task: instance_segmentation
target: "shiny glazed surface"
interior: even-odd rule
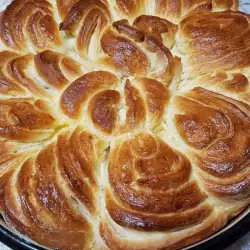
[[[219,1],[202,0],[190,1],[186,0],[124,1],[79,0],[53,1],[14,0],[1,15],[0,26],[0,65],[0,211],[7,225],[15,232],[43,246],[60,249],[177,249],[206,238],[220,229],[249,204],[250,125],[249,86],[249,15],[236,11],[237,3],[232,0]]]

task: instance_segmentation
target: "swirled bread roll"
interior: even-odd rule
[[[185,54],[185,60],[187,64],[185,71],[187,71],[190,76],[194,75],[207,73],[216,70],[232,70],[241,69],[249,66],[249,55],[250,51],[249,46],[249,16],[238,12],[233,12],[217,12],[213,13],[209,12],[204,12],[201,16],[199,13],[189,16],[181,22],[179,37],[183,38],[178,40],[177,46],[180,52]]]
[[[49,249],[68,250],[176,250],[206,239],[219,231],[250,204],[250,137],[249,40],[249,15],[237,11],[237,0],[139,0],[15,0],[0,14],[0,214],[8,230],[30,242]]]
[[[196,150],[195,157],[198,166],[203,171],[201,175],[205,182],[205,186],[212,192],[223,199],[242,200],[249,197],[249,180],[248,171],[249,161],[250,139],[248,133],[250,126],[250,120],[249,116],[250,108],[247,104],[231,99],[219,94],[201,88],[197,88],[192,90],[185,95],[176,97],[176,105],[181,113],[176,115],[175,122],[178,130],[181,136],[186,143]]]
[[[168,24],[172,30],[169,31],[170,40],[174,34],[174,25],[162,19],[156,19],[153,17],[145,16],[146,20],[135,19],[134,25],[130,26],[127,20],[123,20],[113,23],[113,26],[107,29],[104,33],[101,39],[101,45],[104,52],[108,57],[107,62],[112,64],[125,75],[131,74],[132,75],[153,77],[169,84],[180,74],[180,61],[178,57],[174,57],[168,48],[163,44],[161,35],[166,32],[160,28],[160,24],[168,30]],[[149,31],[141,32],[140,27],[143,22],[147,22]],[[134,28],[138,26],[138,29]]]
[[[109,23],[111,20],[111,14],[108,8],[104,2],[100,0],[93,0],[89,1],[81,0],[74,4],[67,14],[64,20],[60,25],[60,30],[62,30],[72,34],[72,35],[76,36],[76,48],[79,54],[84,57],[91,59],[96,56],[100,53],[100,39],[99,37],[103,30]]]
[[[163,44],[169,48],[171,48],[173,44],[175,41],[175,36],[178,29],[178,26],[165,19],[154,16],[146,15],[141,15],[134,20],[133,25],[134,26],[139,30],[146,33],[146,34],[154,36],[159,40],[163,42]]]
[[[38,74],[43,80],[51,86],[57,89],[61,89],[68,85],[70,81],[75,80],[82,72],[80,64],[75,61],[71,58],[67,57],[62,54],[50,50],[46,50],[36,55],[34,59],[35,66]]]
[[[1,23],[0,36],[3,43],[7,46],[12,49],[19,50],[29,50],[29,46],[33,50],[38,51],[51,48],[60,46],[60,37],[54,17],[52,6],[48,1],[40,0],[37,1],[33,0],[16,0],[5,10],[1,18]]]
[[[58,122],[53,115],[46,111],[50,107],[41,100],[23,99],[8,99],[0,101],[0,112],[1,110],[0,119],[0,137],[8,139],[26,142],[39,141],[51,136],[51,132],[53,133],[54,129],[58,126]]]
[[[39,243],[51,248],[70,249],[85,249],[91,247],[92,243],[93,231],[88,221],[90,216],[95,213],[95,201],[96,174],[97,168],[94,169],[100,157],[98,150],[102,147],[100,143],[87,132],[81,130],[81,127],[74,130],[67,131],[58,136],[57,140],[46,146],[40,151],[30,153],[17,168],[13,168],[3,175],[0,182],[2,192],[0,205],[4,217],[12,226]],[[89,214],[84,217],[77,207],[77,201],[87,207]]]
[[[211,11],[212,9],[219,10],[237,10],[238,5],[238,1],[236,0],[197,0],[193,1],[187,0],[155,0],[155,11],[157,15],[168,17],[171,20],[173,20],[177,22],[183,18],[185,16],[196,12]]]
[[[44,50],[44,51],[35,55],[31,54],[21,55],[11,51],[1,51],[0,54],[1,63],[0,76],[0,95],[15,97],[15,94],[18,93],[23,96],[34,96],[40,98],[51,99],[52,97],[50,89],[57,89],[57,90],[65,88],[70,81],[74,80],[82,74],[82,69],[80,64],[71,58],[57,52],[49,50]],[[38,81],[41,84],[37,84]]]
[[[189,160],[184,156],[170,147],[164,142],[149,134],[143,133],[139,133],[134,138],[120,142],[113,146],[109,159],[108,170],[109,185],[106,185],[105,192],[105,202],[108,215],[103,220],[100,227],[101,234],[110,249],[160,249],[164,247],[167,241],[169,245],[175,245],[177,241],[181,241],[184,233],[186,237],[195,235],[200,238],[197,228],[201,227],[205,234],[214,230],[218,224],[223,224],[225,217],[215,210],[213,206],[207,202],[207,197],[200,189],[196,181],[192,180],[191,173],[191,165]],[[178,236],[174,233],[180,230]],[[180,247],[183,243],[178,243]],[[126,235],[125,239],[121,236]],[[147,239],[143,238],[147,235]]]
[[[169,100],[169,92],[161,82],[148,78],[142,78],[136,79],[131,83],[128,79],[125,83],[124,88],[120,91],[123,93],[124,99],[118,90],[119,80],[114,74],[106,71],[95,71],[82,76],[72,83],[63,93],[61,99],[61,107],[63,112],[69,117],[75,120],[78,119],[85,113],[88,118],[87,122],[89,122],[93,125],[95,129],[107,135],[117,135],[137,129],[147,125],[150,128],[155,128],[160,125],[167,104]],[[125,118],[124,121],[121,113],[119,116],[119,110],[125,109]],[[143,92],[145,95],[143,98],[142,94]]]

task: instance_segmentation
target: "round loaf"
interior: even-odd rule
[[[0,212],[7,228],[27,240],[50,249],[71,250],[161,250],[173,250],[182,248],[207,238],[221,229],[250,204],[250,89],[249,85],[250,69],[250,16],[237,11],[237,0],[110,0],[15,0],[1,13],[0,24]]]

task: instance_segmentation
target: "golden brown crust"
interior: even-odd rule
[[[177,31],[178,31],[178,26],[165,19],[154,16],[145,15],[141,15],[134,20],[133,25],[135,27],[139,30],[143,32],[154,36],[158,39],[163,42],[163,44],[169,48],[172,46],[175,40],[175,36]]]
[[[87,101],[89,97],[99,90],[104,89],[102,88],[116,86],[118,83],[118,78],[114,75],[108,72],[102,71],[92,72],[85,75],[79,78],[75,81],[66,89],[62,95],[61,100],[61,106],[64,113],[73,118],[77,118],[80,114],[80,109],[82,104],[83,104]]]
[[[205,12],[201,15],[199,14],[195,14],[188,17],[181,22],[179,37],[183,37],[178,42],[178,47],[182,53],[185,53],[185,58],[190,66],[187,67],[188,73],[192,75],[210,72],[216,70],[228,70],[244,68],[249,66],[249,52],[250,54],[248,37],[250,31],[249,26],[249,16],[238,12],[219,12],[213,13],[209,12]]]
[[[3,43],[7,46],[13,49],[17,50],[24,49],[28,49],[27,39],[29,40],[35,50],[47,49],[56,46],[60,46],[60,39],[59,35],[53,15],[52,8],[51,4],[47,1],[43,0],[14,0],[7,8],[4,12],[1,18],[1,23],[0,36]]]
[[[115,223],[109,221],[113,220],[116,224],[129,230],[137,230],[129,232],[132,234],[138,234],[148,232],[154,233],[179,231],[180,239],[182,236],[181,230],[187,229],[186,235],[189,235],[188,229],[199,225],[206,224],[208,219],[211,223],[216,213],[213,207],[207,201],[207,197],[200,189],[198,185],[191,177],[191,165],[189,160],[180,153],[174,150],[158,138],[148,134],[143,133],[135,135],[132,139],[123,141],[113,146],[109,159],[108,168],[108,174],[110,186],[106,185],[105,195],[107,212],[109,213],[110,219],[104,218],[100,226],[100,231],[103,239],[110,249],[117,249],[116,246],[119,245],[118,249],[160,249],[165,248],[162,242],[154,242],[154,246],[146,241],[138,244],[141,240],[132,237],[129,242],[121,238],[117,237],[117,226],[111,227],[109,226]],[[176,243],[174,237],[169,239],[169,245]],[[164,243],[164,234],[161,239]]]
[[[249,117],[250,107],[244,103],[240,102],[201,88],[196,88],[187,93],[184,97],[181,96],[176,98],[176,104],[182,114],[176,115],[175,119],[176,127],[184,141],[194,149],[198,150],[195,156],[198,165],[204,172],[204,179],[206,187],[211,191],[222,198],[241,200],[250,196],[249,189],[249,180],[248,173],[250,141],[248,133],[250,126],[250,119]]]
[[[81,75],[81,71],[80,64],[79,64],[70,58],[68,58],[63,55],[50,50],[47,50],[40,53],[35,56],[34,61],[38,74],[44,81],[48,83],[52,86],[58,89],[60,89],[66,86],[69,82],[69,80],[76,78]]]
[[[95,179],[96,174],[98,159],[96,159],[94,144],[95,140],[92,135],[87,132],[81,132],[80,128],[78,128],[70,136],[68,131],[58,137],[56,148],[56,153],[58,161],[58,167],[61,173],[74,193],[76,198],[86,206],[90,213],[95,213],[95,208],[96,178]],[[89,180],[86,182],[85,180]]]
[[[243,93],[241,94],[248,92],[249,83],[248,79],[246,75],[241,73],[231,73],[223,71],[216,71],[215,73],[211,74],[204,75],[199,77],[194,80],[196,86],[198,85],[205,88],[205,87],[210,88],[208,87],[220,89],[225,92],[232,93]]]
[[[94,96],[90,101],[90,103],[88,107],[88,111],[90,114],[92,120],[96,127],[101,130],[108,134],[114,133],[113,132],[116,126],[117,116],[118,118],[118,112],[115,106],[119,104],[121,100],[119,92],[115,90],[103,90]]]
[[[76,48],[79,54],[84,57],[88,57],[91,38],[94,37],[95,34],[99,36],[105,27],[107,26],[111,19],[111,14],[105,3],[100,0],[80,0],[74,4],[68,13],[63,21],[60,25],[60,30],[76,35]],[[99,39],[96,41],[91,43],[95,43],[95,53],[97,54],[99,51]],[[91,49],[94,50],[94,48]]]
[[[135,17],[139,15],[139,14],[144,12],[145,10],[145,5],[147,4],[145,0],[116,0],[116,6],[119,12],[123,15],[127,17]]]
[[[176,31],[176,27],[172,24],[162,19],[156,19],[150,16],[143,16],[140,18],[135,20],[134,25],[130,26],[127,20],[121,20],[113,23],[113,27],[107,28],[101,39],[101,45],[104,52],[109,58],[116,69],[121,71],[124,75],[132,75],[153,77],[168,84],[172,82],[179,75],[181,66],[180,65],[180,61],[178,57],[174,57],[168,48],[164,46],[161,35],[165,32],[158,26],[162,25],[163,29],[169,27],[170,29],[168,36],[172,39]],[[146,20],[150,20],[147,24],[150,28],[148,30],[140,31],[141,24],[146,22]]]
[[[109,158],[109,180],[113,192],[113,196],[116,197],[117,205],[121,202],[123,203],[123,209],[127,208],[128,210],[132,209],[131,214],[127,214],[128,220],[124,214],[124,219],[120,218],[122,224],[127,223],[126,227],[137,227],[143,230],[155,230],[153,221],[147,225],[147,223],[133,223],[132,214],[138,211],[143,212],[161,214],[181,212],[197,206],[206,198],[202,195],[198,189],[196,183],[189,182],[191,165],[188,159],[174,151],[164,143],[150,135],[144,134],[139,134],[134,138],[119,145],[114,147]],[[114,202],[111,194],[108,191],[106,200],[107,202],[107,208],[113,219],[114,212],[110,211],[109,206],[114,207]],[[178,227],[171,222],[168,226],[163,226],[162,230],[168,230],[170,225],[172,229]],[[178,221],[175,219],[176,225],[178,225]],[[157,225],[157,217],[155,224]],[[134,177],[135,171],[137,173]]]
[[[7,68],[8,75],[10,76],[12,80],[18,83],[32,93],[40,97],[46,97],[46,98],[50,97],[49,93],[44,90],[41,86],[37,85],[27,72],[27,69],[32,62],[33,60],[33,55],[29,54],[28,54],[24,56],[20,56],[9,61]]]
[[[135,79],[135,85],[142,89],[141,90],[144,94],[146,106],[147,116],[148,121],[150,124],[150,128],[152,129],[158,126],[162,119],[168,103],[170,98],[170,91],[161,83],[151,78],[137,78],[139,79]]]
[[[160,250],[177,250],[207,238],[221,229],[248,205],[250,200],[250,142],[249,55],[249,15],[237,11],[237,0],[155,0],[151,1],[119,0],[14,0],[0,16],[0,213],[9,228],[15,233],[49,249],[68,250]]]
[[[227,9],[225,10],[238,10],[238,0],[214,0],[212,1],[213,5],[213,8],[221,10]]]
[[[0,73],[0,93],[3,94],[17,94],[17,93],[21,94],[25,92],[24,89],[9,77],[6,71],[6,67],[9,61],[10,61],[13,59],[18,57],[18,54],[8,51],[3,51],[1,52],[0,53],[0,68],[1,66]]]
[[[126,109],[126,116],[125,121],[121,125],[117,125],[118,117],[118,113],[117,106],[121,101],[119,92],[113,90],[109,90],[101,92],[94,96],[89,105],[88,110],[90,114],[92,121],[95,125],[99,129],[108,134],[112,134],[113,133],[118,134],[130,131],[139,126],[145,119],[145,109],[144,104],[141,98],[140,94],[137,89],[132,86],[129,81],[127,81],[124,88],[124,93]]]
[[[127,38],[115,33],[112,29],[105,31],[105,32],[101,40],[101,45],[103,50],[107,55],[111,57],[114,64],[119,70],[119,68],[123,71],[128,74],[133,74],[144,75],[147,73],[149,65],[148,59],[141,49],[131,41]],[[131,36],[134,36],[132,34],[128,34]]]
[[[70,10],[79,0],[56,0],[57,7],[59,15],[61,19],[64,19]]]
[[[183,235],[179,233],[172,232],[168,232],[169,237],[164,238],[162,235],[156,235],[156,241],[154,237],[149,239],[149,234],[142,235],[143,239],[132,240],[127,237],[122,237],[117,233],[114,232],[112,226],[108,222],[103,220],[100,225],[99,230],[106,244],[112,250],[125,250],[129,249],[134,250],[143,250],[147,249],[158,250],[156,249],[173,250],[180,249],[185,246],[190,245],[195,242],[202,240],[217,231],[225,225],[226,218],[225,214],[220,214],[216,213],[210,218],[204,221],[205,222],[196,226],[198,227],[193,227],[189,232],[184,230]]]
[[[163,115],[169,100],[169,91],[163,84],[155,80],[148,78],[141,78],[135,79],[132,83],[128,80],[125,82],[123,91],[124,101],[120,92],[113,88],[117,88],[119,81],[117,77],[109,72],[105,71],[96,71],[84,75],[75,81],[66,88],[61,97],[61,108],[66,115],[73,119],[78,119],[85,112],[96,130],[107,135],[119,135],[140,128],[146,124],[152,129],[161,125]],[[120,121],[119,114],[119,110],[121,106],[125,108],[125,117],[124,121]],[[144,100],[141,93],[146,93]]]
[[[167,17],[172,20],[172,19],[176,21],[181,19],[184,16],[192,12],[206,10],[211,10],[212,8],[212,4],[210,0],[197,0],[193,1],[185,0],[155,0],[156,10],[157,15]]]
[[[1,67],[0,74],[0,94],[12,97],[18,94],[24,97],[32,95],[37,98],[52,98],[51,94],[49,91],[50,88],[54,88],[58,90],[65,88],[70,81],[74,80],[82,74],[81,65],[71,58],[57,52],[49,50],[44,51],[35,55],[31,54],[22,55],[6,50],[0,52]]]
[[[96,173],[95,166],[99,160],[95,152],[95,139],[88,133],[78,128],[74,131],[69,131],[59,136],[57,141],[49,145],[43,149],[37,154],[33,154],[18,167],[16,171],[12,170],[0,177],[1,195],[0,207],[6,220],[15,228],[32,239],[43,245],[53,248],[66,249],[85,249],[91,246],[93,234],[91,226],[78,210],[72,207],[73,198],[82,203],[93,213],[95,209],[93,205],[95,193],[94,193]],[[72,190],[71,194],[64,192],[62,186],[67,185]],[[58,171],[60,171],[62,180],[59,182]],[[74,164],[79,164],[80,168],[76,169]],[[88,177],[88,182],[84,180]],[[17,203],[19,199],[21,203]],[[72,146],[72,139],[74,144]],[[71,161],[68,160],[72,157]]]
[[[9,99],[5,100],[0,100],[0,108],[1,112],[0,119],[0,137],[12,140],[18,140],[16,141],[26,142],[39,141],[48,138],[51,134],[51,132],[57,127],[57,122],[53,116],[48,112],[42,109],[39,102],[31,99]]]
[[[214,10],[218,11],[231,10],[238,10],[238,0],[192,0],[194,1],[186,0],[155,0],[155,13],[160,16],[165,17],[176,22],[180,21],[182,18],[188,15],[192,14],[196,12],[210,11]]]

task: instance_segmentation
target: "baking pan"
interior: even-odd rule
[[[227,226],[220,230],[219,232],[203,241],[197,243],[183,249],[184,250],[222,250],[224,249],[239,239],[243,236],[250,231],[250,206],[239,215],[231,221],[229,222]],[[25,240],[16,235],[12,232],[7,229],[4,225],[0,225],[0,241],[9,247],[14,250],[46,250],[46,248],[40,247]]]

